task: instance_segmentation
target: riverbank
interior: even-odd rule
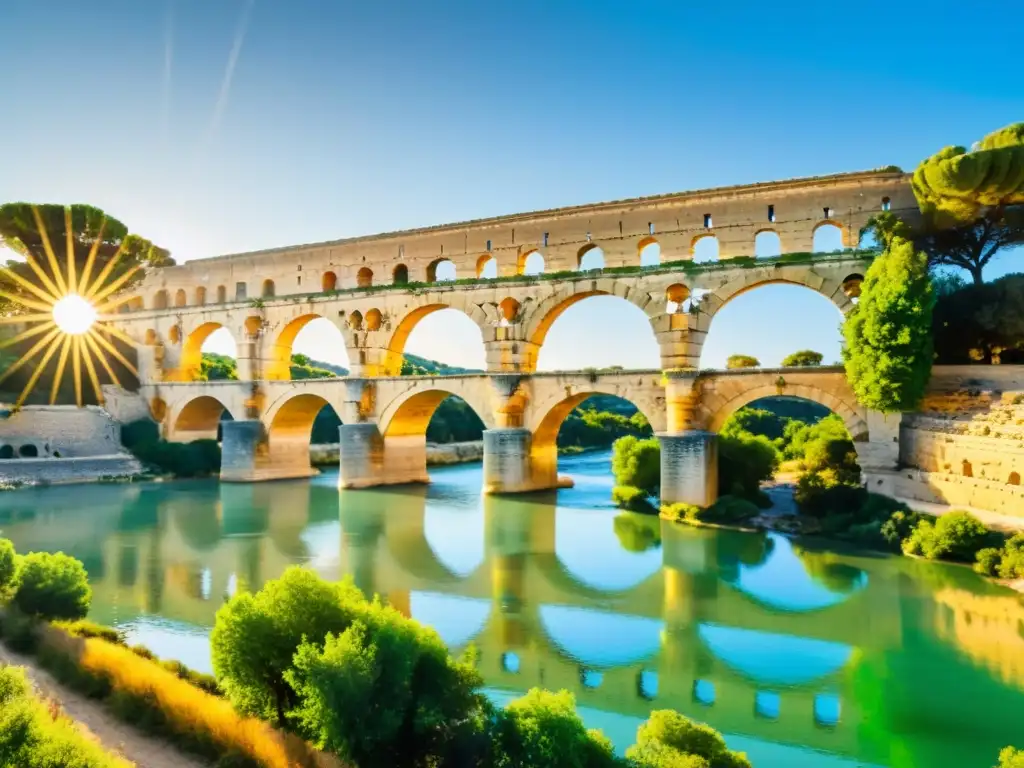
[[[57,703],[62,711],[76,723],[80,729],[100,743],[106,750],[127,760],[141,768],[208,768],[209,763],[200,761],[178,750],[165,740],[147,736],[123,722],[96,700],[76,692],[57,681],[49,672],[37,665],[31,656],[15,653],[0,642],[0,665],[16,666],[23,668],[35,688],[45,697]]]

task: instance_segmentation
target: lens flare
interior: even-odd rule
[[[33,206],[32,211],[39,233],[49,269],[29,251],[22,254],[33,275],[24,277],[9,267],[0,267],[0,297],[22,310],[0,316],[0,326],[12,324],[28,328],[0,341],[0,350],[33,340],[32,346],[4,371],[0,371],[0,384],[31,363],[32,372],[14,407],[20,408],[52,360],[56,361],[49,401],[56,402],[64,375],[69,371],[73,379],[76,403],[83,406],[83,368],[99,404],[104,401],[96,363],[100,365],[110,382],[119,387],[121,383],[111,363],[114,359],[133,376],[138,376],[137,368],[114,345],[115,340],[130,346],[133,340],[109,322],[114,311],[129,299],[119,294],[122,288],[140,269],[139,265],[132,266],[117,277],[110,277],[125,251],[126,239],[94,278],[93,273],[106,221],[102,222],[80,273],[77,266],[72,230],[72,210],[65,208],[66,251],[63,271],[54,251],[38,209]],[[5,288],[22,291],[15,294]]]
[[[95,308],[88,301],[78,294],[68,294],[54,304],[52,315],[55,323],[62,332],[71,335],[81,335],[89,331],[98,318],[98,314]]]

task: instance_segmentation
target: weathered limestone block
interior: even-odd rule
[[[377,423],[358,424],[344,424],[339,427],[340,478],[339,486],[343,488],[362,488],[389,485],[429,482],[426,466],[426,435],[404,435],[385,437],[381,435]]]
[[[222,429],[222,449],[221,480],[227,482],[249,482],[308,477],[317,474],[310,461],[308,437],[288,435],[271,440],[262,422],[253,419],[224,422]]]
[[[532,433],[526,428],[486,429],[483,434],[484,440],[483,469],[483,490],[485,494],[506,493],[518,493],[561,487],[557,472],[557,448],[553,442],[549,445],[535,447]]]

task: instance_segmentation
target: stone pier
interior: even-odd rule
[[[711,506],[718,498],[718,455],[717,434],[699,430],[691,430],[679,435],[659,434],[658,438],[661,446],[661,479],[660,496],[662,504],[684,503],[702,507]]]
[[[339,487],[344,488],[364,488],[378,486],[429,482],[426,459],[426,435],[400,435],[388,437],[382,436],[376,423],[362,423],[339,426]]]
[[[252,482],[285,479],[306,478],[318,473],[310,464],[308,437],[304,441],[301,435],[269,435],[263,423],[258,420],[223,421],[221,480],[228,482]]]

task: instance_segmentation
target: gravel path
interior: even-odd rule
[[[209,764],[178,751],[170,744],[160,739],[152,738],[133,728],[115,717],[100,704],[67,688],[55,680],[47,671],[36,666],[32,658],[14,653],[0,644],[0,664],[23,666],[35,686],[42,694],[59,702],[64,712],[95,737],[108,751],[118,754],[141,768],[209,768]]]

